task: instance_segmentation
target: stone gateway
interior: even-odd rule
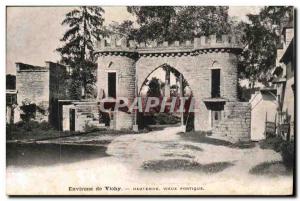
[[[98,88],[98,101],[105,96],[114,98],[119,97],[126,97],[132,102],[149,75],[158,68],[164,65],[167,65],[177,70],[188,81],[189,85],[193,92],[193,97],[199,102],[195,106],[194,128],[198,131],[212,131],[213,135],[233,141],[248,141],[250,138],[250,125],[251,113],[249,104],[238,101],[237,91],[238,79],[237,56],[242,50],[235,38],[224,35],[219,39],[214,35],[206,37],[195,38],[193,42],[189,41],[182,43],[175,41],[172,45],[165,41],[161,44],[154,42],[147,44],[143,43],[137,44],[133,41],[120,40],[119,44],[113,36],[109,42],[104,39],[98,42],[97,52],[98,56],[97,86]],[[132,129],[135,122],[135,114],[118,111],[114,115],[114,129]]]

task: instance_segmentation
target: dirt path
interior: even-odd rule
[[[280,161],[282,156],[271,150],[262,150],[258,146],[247,149],[241,149],[220,145],[219,146],[203,142],[187,141],[178,135],[179,127],[171,127],[161,131],[155,131],[145,134],[133,134],[116,137],[108,146],[106,152],[110,156],[83,160],[76,162],[40,167],[25,168],[11,166],[7,167],[7,191],[16,193],[51,194],[194,194],[199,195],[216,194],[220,195],[231,194],[252,194],[265,195],[288,194],[292,192],[293,181],[291,175],[257,175],[249,173],[250,169],[264,162]],[[67,189],[71,187],[103,187],[107,186],[120,187],[119,191],[104,190],[100,192],[95,191],[89,192],[71,192]],[[156,188],[159,190],[146,190],[142,188]]]
[[[221,162],[227,162],[235,164],[228,169],[235,171],[239,170],[239,174],[248,174],[251,167],[267,161],[281,161],[281,155],[272,150],[261,149],[257,146],[253,148],[243,149],[233,148],[221,145],[219,146],[205,143],[188,141],[184,140],[177,134],[180,130],[179,126],[178,127],[167,128],[162,131],[156,131],[143,135],[126,135],[118,137],[109,144],[107,153],[125,162],[136,165],[137,168],[141,166],[145,161],[154,160],[177,159],[187,159],[198,162],[202,164],[207,164]]]

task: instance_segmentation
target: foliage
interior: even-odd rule
[[[269,72],[275,66],[277,45],[279,41],[280,31],[284,22],[293,20],[293,11],[292,7],[282,6],[272,6],[264,7],[258,15],[249,14],[247,22],[240,22],[228,16],[228,11],[229,7],[225,6],[177,6],[173,7],[169,6],[129,6],[127,11],[136,17],[138,26],[137,28],[133,28],[133,22],[127,21],[114,28],[119,33],[123,33],[126,38],[134,39],[139,42],[149,42],[154,40],[158,42],[167,41],[172,42],[176,40],[180,41],[191,40],[195,37],[199,37],[205,35],[216,34],[218,39],[222,34],[227,34],[231,36],[235,36],[241,42],[245,48],[238,62],[239,70],[239,77],[249,79],[254,87],[255,82],[258,81],[266,85],[268,84]]]
[[[138,29],[134,28],[134,22],[130,20],[125,20],[121,23],[115,22],[113,22],[106,27],[106,32],[107,30],[108,35],[112,35],[116,36],[116,39],[126,38],[128,40],[135,40],[135,36],[137,32],[137,30]]]
[[[186,40],[190,40],[201,35],[217,34],[218,35],[230,32],[230,27],[228,21],[228,7],[224,6],[219,6],[215,7],[211,6],[128,6],[127,8],[128,12],[135,16],[138,27],[134,28],[132,21],[126,21],[112,29],[117,33],[122,33],[126,38],[135,40],[139,42],[148,42],[154,40],[158,42],[167,41],[172,42],[176,40],[182,41]]]
[[[148,85],[149,88],[147,92],[147,96],[150,97],[161,97],[161,84],[159,79],[155,77],[153,77],[150,81]]]
[[[289,169],[292,169],[294,165],[294,161],[295,159],[294,155],[295,151],[294,145],[294,141],[284,141],[281,145],[281,153],[280,151],[284,165]]]
[[[155,124],[163,125],[176,124],[180,122],[180,118],[171,114],[167,113],[157,113],[159,114],[155,114],[153,117]]]
[[[268,138],[260,142],[260,147],[264,149],[272,149],[276,151],[276,152],[280,152],[280,153],[282,157],[283,163],[288,169],[292,169],[294,165],[294,151],[295,153],[294,145],[294,141],[286,141],[284,140],[280,137],[277,136],[275,137]]]
[[[178,7],[175,22],[172,27],[173,39],[181,41],[186,40],[191,40],[195,37],[206,36],[213,34],[215,34],[218,36],[229,33],[230,29],[229,28],[228,12],[229,6],[186,6],[184,7]]]
[[[153,76],[147,85],[149,88],[147,95],[149,97],[160,97],[161,95],[161,89],[163,89],[165,85],[166,84],[159,79]],[[161,67],[165,72],[169,71],[171,73],[179,80],[181,73],[174,68],[168,65],[164,65]],[[173,90],[171,90],[172,96],[180,96],[180,94],[175,93],[180,91],[178,90],[176,90],[180,87],[176,85],[173,85],[169,88]],[[183,89],[185,89],[188,85],[189,87],[187,80],[183,77],[182,81]],[[146,79],[144,83],[146,83],[149,81],[147,80]],[[169,82],[170,84],[170,79]],[[184,91],[183,92],[184,94]]]
[[[247,15],[249,19],[249,23],[240,23],[240,27],[243,29],[244,33],[242,37],[242,41],[246,47],[243,52],[240,58],[239,63],[240,77],[250,79],[253,88],[256,81],[259,81],[266,85],[268,84],[270,70],[275,66],[277,48],[280,38],[281,29],[285,20],[292,21],[293,19],[293,11],[292,7],[278,6],[269,6],[263,8],[258,15],[253,15],[251,14]]]
[[[243,87],[239,85],[238,86],[238,97],[240,101],[245,102],[249,102],[250,98],[251,100],[251,95],[257,91],[259,89],[257,88],[250,88],[243,86]]]
[[[75,8],[69,12],[65,15],[65,19],[62,21],[62,25],[68,26],[68,30],[64,34],[61,40],[64,44],[63,46],[57,49],[61,56],[61,61],[72,68],[71,80],[75,81],[79,81],[84,90],[84,97],[89,93],[88,88],[88,84],[94,84],[96,80],[95,74],[96,64],[96,58],[94,54],[95,43],[102,37],[106,34],[106,33],[102,26],[104,21],[102,15],[104,11],[101,7],[95,6],[81,6],[83,7]],[[75,91],[71,88],[70,92],[72,93]],[[74,96],[78,96],[76,91]]]
[[[276,151],[277,152],[281,151],[280,150],[280,146],[283,141],[280,137],[276,136],[277,137],[271,137],[263,140],[259,142],[260,148],[265,149],[272,149]]]
[[[22,102],[22,106],[20,106],[21,111],[22,109],[23,114],[20,115],[21,119],[25,122],[29,122],[30,120],[35,118],[37,108],[36,104],[29,102],[25,100],[25,101]]]
[[[81,97],[81,81],[76,79],[71,79],[69,83],[69,94],[71,99],[76,100],[80,99]]]
[[[271,176],[286,175],[290,173],[290,171],[286,171],[286,168],[284,168],[283,163],[280,161],[265,161],[251,168],[249,172],[250,174],[259,175],[267,175]]]
[[[137,17],[137,23],[141,26],[131,34],[135,36],[134,37],[138,42],[151,40],[155,40],[159,41],[168,40],[172,36],[170,30],[171,32],[171,26],[172,20],[175,16],[176,12],[175,7],[169,6],[129,6],[127,8],[128,12],[132,14]]]
[[[45,131],[52,130],[53,128],[49,123],[45,121],[41,122],[33,121],[31,120],[27,122],[22,122],[22,121],[15,124],[12,124],[9,129],[11,130],[9,131],[21,131],[19,132],[25,131],[29,131],[38,130]]]

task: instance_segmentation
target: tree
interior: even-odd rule
[[[293,11],[292,7],[274,6],[269,6],[262,9],[258,15],[248,14],[249,23],[244,23],[240,26],[244,28],[244,34],[242,40],[246,47],[242,53],[240,58],[239,65],[240,74],[242,78],[247,78],[253,84],[250,86],[254,87],[254,82],[259,81],[266,85],[268,84],[268,79],[270,71],[275,65],[276,59],[277,46],[280,40],[280,32],[284,22],[293,20]]]
[[[125,38],[128,40],[136,40],[137,29],[133,27],[134,22],[130,20],[126,20],[121,23],[121,24],[117,22],[112,22],[111,25],[110,23],[106,29],[108,34],[117,36],[117,39]]]
[[[138,42],[152,40],[162,41],[171,39],[170,29],[172,21],[176,14],[175,7],[171,6],[128,6],[127,8],[128,12],[132,14],[137,17],[137,22],[140,27],[137,29],[135,35],[134,33],[135,38]]]
[[[228,6],[187,6],[183,7],[177,7],[177,14],[172,27],[171,31],[173,34],[173,40],[177,40],[181,41],[186,40],[193,40],[194,37],[207,36],[212,34],[216,34],[218,36],[229,33],[230,29],[229,28]]]
[[[144,42],[156,40],[158,42],[167,41],[172,42],[176,40],[182,41],[189,40],[202,35],[206,35],[215,34],[219,35],[230,31],[228,24],[228,7],[224,6],[219,6],[215,7],[209,6],[160,6],[127,6],[128,11],[137,17],[137,22],[139,26],[132,35],[139,42],[146,41]]]
[[[158,42],[167,41],[172,42],[178,40],[178,41],[193,40],[194,37],[207,36],[215,33],[219,37],[223,34],[227,34],[236,37],[241,44],[244,50],[239,58],[239,77],[249,79],[253,88],[255,82],[259,81],[267,85],[268,78],[268,74],[275,64],[276,58],[277,47],[280,37],[280,30],[284,21],[293,21],[293,8],[284,6],[274,6],[264,7],[258,15],[248,14],[249,22],[239,22],[228,15],[229,6],[166,6],[127,6],[129,12],[136,16],[138,27],[134,28],[132,23],[124,23],[114,28],[117,32],[122,33],[128,38],[136,40],[138,42],[149,42],[155,40]]]
[[[155,77],[153,77],[149,82],[148,86],[149,88],[147,94],[148,97],[161,97],[161,83],[159,79]]]
[[[83,7],[76,8],[66,14],[62,24],[68,26],[68,30],[64,34],[60,41],[64,42],[64,46],[56,49],[60,54],[62,63],[72,67],[71,81],[72,79],[70,92],[74,91],[72,85],[78,86],[79,81],[83,89],[83,98],[87,97],[89,93],[88,86],[94,84],[96,80],[95,81],[96,58],[94,54],[94,50],[96,41],[102,37],[106,35],[103,25],[104,20],[102,16],[104,11],[101,7],[91,6],[81,6]],[[78,94],[73,94],[73,98],[79,99]]]

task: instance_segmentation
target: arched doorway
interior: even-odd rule
[[[146,77],[143,81],[141,86],[139,86],[138,91],[138,96],[142,97],[143,107],[143,112],[138,113],[137,118],[137,122],[140,128],[143,128],[155,125],[166,126],[178,125],[182,125],[186,126],[186,130],[190,131],[194,129],[194,113],[190,111],[190,107],[193,107],[193,93],[190,86],[184,76],[175,68],[167,64],[163,64],[153,69]],[[149,97],[155,97],[159,99],[159,104],[151,110],[145,112],[146,105],[149,103]]]

